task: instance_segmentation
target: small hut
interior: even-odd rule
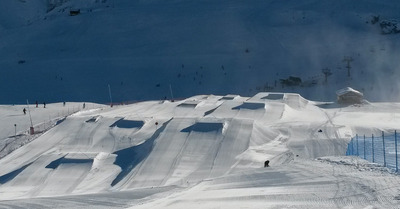
[[[75,16],[80,14],[80,9],[73,9],[75,10],[71,9],[70,12],[70,16]]]
[[[347,87],[336,91],[336,92],[338,103],[347,104],[359,104],[363,102],[363,93],[360,92],[349,87]]]

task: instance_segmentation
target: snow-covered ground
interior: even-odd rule
[[[0,4],[0,115],[0,208],[316,208],[400,208],[400,177],[391,170],[355,157],[344,157],[349,139],[356,134],[377,135],[399,129],[400,104],[371,102],[360,105],[344,106],[329,102],[335,100],[335,90],[350,86],[363,93],[366,99],[372,101],[399,101],[400,34],[396,24],[400,21],[400,2],[391,0],[266,0],[258,1],[224,0],[171,1],[157,0],[2,0]],[[289,76],[302,80],[300,86],[281,86]],[[128,105],[107,106],[87,102],[107,103],[145,101]],[[31,125],[35,131],[35,135],[28,135]],[[265,160],[270,160],[270,167],[264,168]],[[80,11],[79,15],[70,15],[71,11]]]
[[[45,104],[39,104],[21,105],[4,105],[0,106],[0,117],[4,119],[0,121],[0,158],[1,158],[16,149],[33,140],[60,122],[64,120],[65,117],[82,110],[94,109],[105,107],[102,105],[91,103],[83,103],[69,102],[67,103],[59,103]],[[33,124],[33,130],[36,134],[30,136],[30,128]]]
[[[334,103],[312,102],[292,93],[258,93],[254,97],[202,95],[192,97],[179,101],[152,101],[120,106],[96,108],[77,112],[29,143],[0,159],[0,207],[7,208],[174,208],[397,208],[400,200],[400,178],[390,170],[355,157],[344,157],[347,145],[352,135],[375,133],[397,129],[399,123],[400,103],[374,103],[352,106],[340,106]],[[14,111],[12,106],[2,106],[1,113],[5,115]],[[59,104],[49,104],[56,112],[66,108]],[[9,117],[16,121],[26,119],[21,115],[16,114]],[[270,167],[263,168],[264,160],[270,160]]]
[[[296,92],[310,99],[317,100],[334,99],[336,90],[348,86],[363,92],[370,101],[399,101],[400,86],[398,81],[399,73],[400,34],[383,35],[378,22],[372,24],[373,16],[379,16],[379,21],[388,20],[400,21],[400,2],[392,0],[271,0],[257,1],[227,0],[200,0],[196,1],[178,0],[171,1],[155,0],[58,0],[44,1],[9,0],[0,2],[0,89],[9,89],[0,93],[0,104],[24,104],[26,99],[51,102],[74,101],[92,101],[100,103],[109,102],[108,89],[109,83],[115,102],[153,100],[170,97],[170,85],[176,98],[184,98],[200,94],[239,94],[243,96],[251,96],[260,91]],[[280,80],[294,76],[302,78],[304,87],[281,87]],[[325,85],[322,71],[328,67],[332,74]],[[350,78],[347,73],[345,57],[352,57]],[[80,8],[81,14],[70,17],[69,12]]]

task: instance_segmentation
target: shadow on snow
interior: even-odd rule
[[[141,128],[144,124],[144,122],[142,121],[126,120],[122,118],[111,125],[110,126],[110,127],[127,128]]]
[[[117,155],[116,159],[114,163],[114,164],[119,166],[121,169],[121,171],[113,181],[110,186],[113,186],[120,182],[125,176],[131,172],[133,168],[134,168],[141,162],[148,157],[148,156],[153,148],[155,140],[157,139],[160,133],[164,130],[166,126],[172,119],[171,120],[164,123],[162,127],[157,130],[152,136],[143,143],[139,145],[120,150],[113,153]]]
[[[191,131],[198,132],[207,132],[218,131],[222,131],[223,125],[222,123],[214,122],[200,122],[193,124],[193,125],[181,130],[181,132],[193,132]]]
[[[0,176],[0,184],[4,184],[13,179],[25,169],[33,163],[30,163],[18,169],[6,174],[2,176]]]

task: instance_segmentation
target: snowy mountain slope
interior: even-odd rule
[[[31,24],[36,21],[37,21],[46,13],[45,0],[30,1],[22,0],[15,0],[11,1],[4,1],[0,2],[1,13],[0,16],[0,27],[1,31],[17,28],[27,25]]]
[[[48,104],[47,109],[31,107],[33,125],[39,133],[32,136],[26,134],[31,122],[22,110],[26,105],[2,105],[0,109],[0,208],[212,208],[397,208],[399,179],[393,171],[353,157],[343,157],[350,137],[356,134],[377,134],[398,130],[400,105],[396,103],[368,103],[348,107],[335,104],[306,100],[333,101],[337,89],[348,86],[363,92],[367,100],[398,101],[399,35],[397,31],[400,3],[390,0],[340,0],[336,1],[322,0],[211,1],[109,0],[11,0],[0,2],[0,88],[0,104],[25,104],[26,100],[50,103],[68,101],[65,107],[60,103]],[[86,110],[70,115],[82,108],[82,101],[110,102],[110,92],[114,103],[153,99],[153,101],[110,107],[88,103]],[[271,168],[262,168],[266,159],[271,161]],[[350,60],[351,71],[347,71],[345,60]],[[329,67],[327,81],[322,71]],[[80,12],[71,16],[70,11]]]
[[[397,100],[399,39],[398,34],[382,35],[378,24],[370,24],[373,15],[380,15],[380,19],[399,19],[398,11],[399,5],[396,1],[330,1],[326,0],[288,1],[271,0],[246,2],[240,1],[130,1],[126,0],[88,1],[59,1],[56,7],[48,12],[48,1],[13,1],[1,2],[0,11],[1,38],[0,45],[0,88],[10,90],[1,93],[0,104],[24,103],[26,99],[54,102],[61,101],[85,101],[108,102],[108,83],[110,85],[115,102],[171,97],[170,86],[172,87],[174,97],[182,98],[197,94],[222,94],[232,93],[247,96],[266,89],[276,91],[299,92],[308,98],[321,100],[334,99],[334,90],[347,86],[351,86],[365,93],[367,100]],[[279,80],[298,75],[309,87],[281,87]],[[354,60],[351,64],[351,77],[347,77],[346,63],[342,61],[345,56],[351,56]],[[322,68],[330,68],[333,74],[328,78],[328,84],[323,85]],[[80,9],[81,14],[71,17],[68,11]]]
[[[47,104],[45,109],[43,104],[38,104],[37,108],[35,104],[29,106],[25,105],[20,105],[10,106],[8,105],[0,106],[0,117],[4,119],[0,121],[0,158],[1,158],[18,148],[35,139],[45,132],[61,122],[62,122],[65,117],[84,109],[88,110],[91,109],[95,109],[104,107],[104,105],[89,103],[77,103],[69,102],[64,105],[60,103]],[[35,135],[29,135],[30,128],[33,124]],[[25,114],[22,110],[26,110]],[[82,106],[85,105],[85,108]]]
[[[400,106],[396,103],[374,103],[348,107],[306,100],[297,94],[263,92],[250,97],[243,97],[236,95],[217,96],[211,95],[199,95],[175,102],[163,101],[152,101],[120,106],[96,108],[75,113],[33,141],[0,159],[0,206],[7,208],[23,206],[37,208],[55,205],[68,208],[75,207],[87,208],[100,207],[117,208],[126,207],[163,208],[167,207],[178,208],[191,206],[211,208],[217,206],[222,208],[230,206],[237,208],[250,204],[255,208],[264,205],[268,208],[290,206],[297,208],[319,208],[346,207],[363,208],[369,206],[380,208],[394,207],[397,203],[397,194],[392,188],[400,182],[398,177],[386,169],[355,158],[344,158],[349,138],[356,133],[377,134],[383,131],[398,129]],[[3,106],[2,112],[13,111],[14,106]],[[271,161],[271,168],[262,168],[266,159]],[[61,105],[49,104],[54,110],[66,108]],[[14,119],[21,118],[15,114]]]

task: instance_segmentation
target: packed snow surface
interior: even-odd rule
[[[177,101],[148,101],[129,105],[103,106],[88,103],[83,110],[80,102],[66,105],[80,105],[79,111],[61,120],[42,133],[35,134],[35,138],[25,145],[6,154],[0,161],[0,208],[204,208],[397,208],[400,200],[400,178],[391,170],[355,157],[345,157],[347,144],[354,134],[377,134],[384,130],[390,132],[398,128],[400,103],[369,103],[353,106],[341,106],[331,103],[309,101],[297,94],[261,92],[249,98],[236,95],[217,96],[213,95],[200,95]],[[1,119],[2,129],[10,122],[21,124],[27,131],[30,125],[29,116],[22,113],[23,106],[1,106],[0,114],[8,116]],[[46,108],[29,106],[36,121],[57,118],[56,114],[68,107],[58,104],[47,104]],[[14,127],[8,125],[10,132],[1,136],[1,140],[10,139]],[[265,160],[270,160],[270,167],[263,168]],[[20,135],[28,134],[21,131]]]

